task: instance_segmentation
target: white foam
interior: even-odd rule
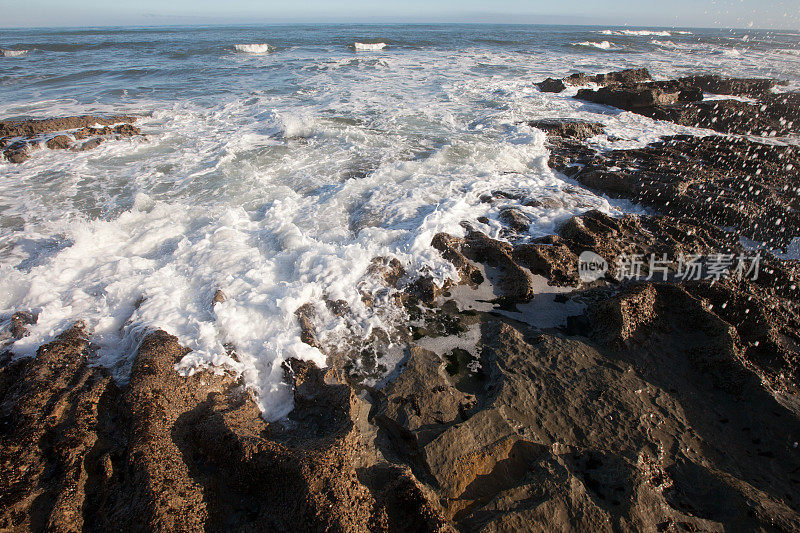
[[[573,46],[591,47],[604,50],[610,50],[615,45],[611,42],[607,41],[598,42],[592,41],[584,41],[586,42],[573,43],[572,42]]]
[[[690,34],[691,32],[677,32],[664,31],[642,30],[603,30],[598,33],[605,35],[632,36],[652,36],[669,37],[674,34]]]
[[[379,51],[385,48],[387,44],[383,42],[374,43],[370,43],[354,42],[353,48],[357,51]]]
[[[247,53],[252,54],[266,54],[272,52],[275,48],[269,44],[263,43],[257,44],[238,44],[234,45],[235,50],[239,52]]]
[[[0,49],[0,57],[21,57],[28,54],[29,50],[16,50]]]

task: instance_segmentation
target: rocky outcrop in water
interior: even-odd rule
[[[93,149],[106,140],[137,136],[141,136],[141,130],[132,124],[138,117],[125,115],[106,117],[85,115],[79,116],[21,121],[0,121],[0,147],[6,160],[13,163],[21,163],[30,158],[31,151],[38,149],[43,144],[49,149],[72,149],[82,151]]]

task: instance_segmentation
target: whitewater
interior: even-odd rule
[[[430,244],[436,232],[464,235],[463,220],[500,239],[499,210],[514,205],[534,219],[526,239],[549,234],[567,218],[597,208],[613,215],[642,209],[597,195],[549,169],[545,134],[526,123],[539,118],[578,118],[604,123],[607,133],[589,140],[597,149],[640,147],[665,135],[698,131],[571,99],[577,87],[560,94],[541,94],[533,82],[581,71],[596,72],[643,66],[662,78],[703,71],[729,75],[785,78],[792,89],[800,84],[799,34],[789,33],[547,27],[320,26],[316,27],[199,28],[0,31],[0,48],[30,52],[0,59],[0,120],[84,114],[137,114],[144,136],[106,144],[86,153],[39,149],[21,166],[0,160],[0,320],[8,321],[15,311],[30,310],[39,316],[29,335],[11,346],[16,357],[33,357],[37,348],[80,319],[92,333],[92,363],[107,367],[123,383],[139,343],[148,332],[163,328],[192,350],[175,368],[186,375],[206,367],[242,376],[268,420],[284,417],[292,408],[291,394],[283,380],[283,363],[292,356],[325,365],[325,355],[301,341],[295,310],[310,302],[323,340],[328,345],[390,329],[403,318],[387,297],[367,306],[362,295],[379,287],[368,271],[374,257],[395,257],[403,263],[408,282],[424,271],[440,282],[457,274]],[[512,199],[488,204],[480,199],[495,190],[516,190],[545,201],[532,208]],[[345,319],[330,311],[325,301],[344,300],[354,313]],[[225,292],[225,302],[211,304],[216,290]],[[598,32],[614,39],[596,44]]]

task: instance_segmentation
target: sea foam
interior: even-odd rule
[[[383,49],[388,45],[383,42],[373,43],[369,43],[355,42],[352,47],[357,51],[378,51]]]
[[[28,54],[28,50],[16,50],[0,49],[0,57],[20,57]]]
[[[586,42],[572,43],[573,46],[591,47],[604,50],[610,50],[614,47],[614,43],[607,41],[598,42],[590,41],[584,41]]]
[[[272,52],[275,48],[269,44],[263,43],[256,43],[254,44],[236,44],[234,47],[236,51],[245,53],[254,54],[264,54]]]

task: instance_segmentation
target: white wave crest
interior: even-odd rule
[[[0,57],[20,57],[26,55],[28,52],[28,50],[14,50],[0,49]]]
[[[274,49],[274,47],[268,44],[264,43],[257,43],[253,44],[236,44],[234,47],[236,51],[245,53],[256,54],[264,54],[272,52]]]
[[[372,43],[368,43],[354,42],[353,48],[357,51],[378,51],[383,49],[388,45],[384,42]]]
[[[691,32],[676,32],[664,31],[642,30],[603,30],[598,33],[605,35],[635,36],[648,36],[669,37],[674,34],[687,34]]]
[[[577,43],[572,43],[573,46],[591,47],[604,50],[611,50],[614,45],[612,42],[606,41],[599,42],[589,41]]]

